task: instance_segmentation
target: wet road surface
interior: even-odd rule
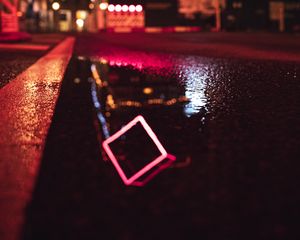
[[[203,54],[194,50],[196,45],[183,44],[181,39],[166,36],[161,39],[161,45],[153,38],[154,46],[136,43],[150,41],[148,36],[120,34],[119,42],[117,38],[109,39],[113,35],[82,36],[77,39],[74,55],[67,69],[48,136],[32,199],[26,210],[22,239],[238,239],[299,239],[299,170],[299,121],[300,65],[296,55],[299,46],[293,42],[296,52],[290,53],[288,47],[278,55],[277,48],[267,47],[267,43],[256,45],[241,41],[247,49],[241,48],[235,53],[226,52]],[[178,158],[170,168],[160,173],[143,187],[126,187],[101,148],[101,143],[105,138],[103,125],[96,116],[99,111],[104,115],[110,135],[138,114],[142,114],[167,150]],[[129,155],[134,164],[139,160],[138,156],[146,156],[142,160],[152,158],[152,151],[145,141],[140,141],[140,132],[134,131],[118,141],[114,149],[118,157],[126,161]],[[92,98],[91,87],[95,77],[90,69],[93,63],[102,80],[107,82],[104,89],[98,86],[97,94],[103,109],[96,109]],[[263,49],[255,54],[248,54],[253,47]],[[275,39],[274,45],[281,46]],[[168,45],[164,52],[160,50]],[[129,166],[127,171],[134,169]]]
[[[32,36],[32,40],[22,43],[0,44],[0,88],[1,88],[15,78],[19,74],[29,67],[34,63],[41,57],[47,53],[53,47],[59,42],[65,38],[65,36],[60,34],[37,34]],[[47,48],[49,49],[42,49],[42,47]],[[19,48],[23,47],[23,49]]]
[[[20,51],[16,52],[15,52],[8,50],[0,50],[1,52],[1,57],[0,70],[1,76],[0,87],[2,87],[7,84],[10,80],[12,80],[19,74],[34,63],[38,58],[42,56],[43,53],[39,51],[30,52],[24,51],[22,51],[20,56]]]
[[[117,47],[134,50],[138,50],[146,52],[150,52],[154,51],[162,53],[177,53],[203,56],[207,57],[231,59],[234,58],[252,60],[275,60],[300,62],[300,48],[299,43],[300,35],[283,34],[261,33],[225,33],[185,33],[145,34],[141,33],[129,34],[105,34],[94,36],[90,36],[94,39],[91,41],[89,37],[82,38],[79,54],[97,55],[97,51],[116,51]],[[104,48],[104,46],[113,46],[113,48]]]

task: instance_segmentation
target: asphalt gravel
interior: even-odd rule
[[[50,50],[58,43],[65,38],[65,35],[59,34],[36,34],[32,36],[32,40],[20,43],[16,42],[17,43],[4,43],[10,45],[11,49],[4,48],[0,48],[0,88],[1,88],[12,80],[18,75],[22,72],[29,67]],[[26,50],[13,49],[13,45],[24,45],[22,46],[30,45],[34,46],[37,45],[42,45],[49,46],[49,50],[36,50],[24,49]]]
[[[0,66],[0,88],[7,84],[8,83],[15,78],[15,77],[26,69],[39,59],[43,54],[43,52],[39,51],[30,52],[26,51],[20,51],[14,52],[16,51],[2,50],[1,48],[0,53],[1,57]]]

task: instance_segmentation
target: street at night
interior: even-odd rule
[[[0,0],[0,240],[92,240],[96,239],[119,240],[193,240],[300,240],[300,215],[300,150],[300,0],[15,0]]]
[[[299,213],[299,133],[300,53],[299,36],[255,33],[223,33],[107,34],[78,34],[69,62],[63,55],[67,46],[72,47],[72,38],[65,36],[64,46],[51,46],[34,59],[29,70],[22,57],[14,61],[25,66],[18,71],[28,71],[12,80],[9,74],[9,68],[1,70],[3,86],[0,90],[1,108],[0,146],[1,166],[1,209],[2,217],[0,231],[4,239],[220,239],[299,239]],[[143,186],[126,186],[102,146],[102,142],[118,131],[138,115],[142,115],[168,153],[177,157],[173,163],[155,176]],[[132,174],[160,154],[142,130],[132,128],[119,140],[110,145],[126,174]],[[22,56],[22,50],[0,50],[4,60],[11,55]],[[54,73],[51,69],[52,60],[54,64],[62,64],[60,72]],[[39,76],[35,81],[35,71],[46,71]],[[35,49],[27,54],[39,55]],[[37,64],[50,66],[36,68]]]

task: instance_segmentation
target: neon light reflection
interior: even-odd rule
[[[141,115],[136,117],[120,130],[104,141],[102,145],[105,151],[112,162],[118,173],[123,181],[125,185],[129,185],[142,186],[162,170],[169,166],[173,162],[176,160],[176,157],[172,155],[167,153],[155,134],[145,120]],[[139,121],[147,133],[153,141],[159,150],[161,155],[156,158],[130,177],[127,177],[123,170],[119,164],[109,145],[111,143],[117,139],[129,130],[138,123]],[[158,167],[158,169],[149,175],[146,179],[142,181],[138,181],[144,174],[148,172],[153,168],[165,160],[167,160],[167,162]]]

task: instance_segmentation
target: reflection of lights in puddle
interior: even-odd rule
[[[113,96],[110,94],[108,96],[107,94],[106,103],[111,109],[115,109],[116,107]]]
[[[173,98],[169,100],[165,102],[166,103],[164,104],[169,106],[170,105],[174,105],[177,101],[177,99]]]
[[[157,98],[155,99],[150,99],[148,100],[148,104],[153,105],[158,104],[156,105],[160,105],[165,101],[163,99]]]
[[[141,103],[136,101],[132,101],[128,100],[129,101],[120,101],[118,104],[118,106],[135,107],[142,107],[142,104]]]
[[[188,117],[198,113],[207,103],[207,98],[205,94],[205,90],[209,77],[208,73],[208,69],[204,67],[204,65],[199,65],[194,58],[188,59],[184,58],[184,60],[190,62],[190,67],[184,64],[182,65],[180,61],[177,63],[173,63],[164,58],[159,56],[144,56],[138,58],[134,54],[122,55],[117,57],[113,56],[109,56],[108,58],[99,58],[101,63],[101,59],[105,59],[110,66],[114,66],[121,67],[130,66],[136,69],[141,70],[144,68],[152,71],[156,71],[153,68],[157,70],[166,68],[168,71],[158,72],[163,75],[167,72],[171,75],[172,69],[179,69],[178,75],[180,79],[185,79],[185,97],[189,102],[185,104],[184,109],[184,114]],[[160,104],[171,105],[175,104],[175,99],[170,99],[166,101],[155,99],[151,99],[153,100],[148,101],[148,104]],[[143,92],[145,94],[151,94],[147,87]],[[165,59],[164,62],[160,59]],[[213,66],[208,67],[212,68]]]
[[[199,68],[188,68],[184,70],[183,69],[183,74],[186,78],[185,89],[186,87],[185,95],[187,99],[189,99],[190,102],[186,104],[184,110],[185,114],[189,117],[194,114],[198,113],[206,104],[207,103],[207,99],[205,95],[205,89],[206,81],[208,80],[208,76],[207,72]]]
[[[86,59],[86,57],[82,56],[78,56],[77,59],[81,61],[85,61]]]
[[[102,58],[100,58],[100,63],[103,64],[107,64],[108,62],[106,59]]]
[[[91,69],[93,77],[95,80],[97,85],[101,87],[103,86],[103,82],[100,77],[100,75],[99,75],[95,65],[93,64],[92,63]]]
[[[75,84],[79,84],[81,80],[79,79],[81,78],[75,78],[74,81]]]
[[[114,101],[113,96],[108,95],[106,100],[111,109],[123,106],[134,107],[144,107],[148,105],[163,105],[170,106],[181,102],[184,107],[184,112],[187,117],[189,117],[202,111],[200,110],[205,108],[207,101],[207,97],[205,93],[205,89],[209,79],[209,75],[208,68],[203,67],[203,65],[195,64],[189,65],[193,67],[183,67],[180,64],[176,66],[172,65],[172,67],[168,66],[169,71],[173,69],[184,82],[185,88],[184,96],[181,96],[167,99],[161,98],[154,98],[146,100],[146,102],[141,102],[128,100],[122,101]],[[119,164],[122,159],[116,159],[116,158],[109,147],[109,143],[113,142],[115,139],[109,142],[103,143],[103,147],[119,174],[123,181],[127,185],[141,185],[144,183],[138,182],[142,176],[144,174],[153,168],[146,165],[146,171],[143,167],[143,173],[139,171],[130,177],[127,177]],[[130,66],[140,70],[144,67],[157,67],[161,69],[162,65],[150,65],[154,62],[149,60],[150,64],[147,62],[136,60],[132,58],[125,59],[127,57],[119,58],[101,58],[97,60],[102,64],[108,64],[109,66],[122,67]],[[183,168],[189,166],[191,163],[191,157],[188,156],[181,161],[177,161],[173,166],[175,168]],[[145,95],[151,95],[154,90],[150,87],[146,87],[142,90]],[[122,134],[133,126],[128,127],[131,122],[119,131],[125,131],[118,136],[122,139]],[[164,156],[163,160],[168,159],[169,155],[162,155],[160,157]],[[135,82],[134,78],[131,82]],[[179,72],[175,70],[179,70]]]
[[[153,88],[149,87],[145,87],[143,90],[143,93],[147,95],[154,93],[153,92]]]
[[[162,170],[169,166],[172,162],[176,160],[176,157],[167,153],[155,134],[142,116],[139,115],[122,128],[117,132],[103,142],[103,147],[105,151],[109,157],[125,185],[131,185],[142,186]],[[141,169],[135,173],[130,177],[126,176],[125,172],[124,172],[114,154],[109,146],[109,144],[113,142],[124,135],[128,131],[138,123],[140,123],[154,143],[158,149],[161,155],[146,165]],[[152,169],[153,172],[148,175],[146,179],[140,180],[143,176],[151,171]],[[157,165],[162,164],[161,167]],[[166,161],[163,165],[162,162]],[[155,167],[156,167],[159,167],[155,170]]]
[[[95,60],[103,64],[107,64],[112,67],[124,67],[129,66],[135,69],[142,70],[146,68],[160,69],[165,68],[172,68],[173,64],[170,62],[162,55],[162,57],[154,55],[149,56],[149,54],[148,54],[137,52],[132,53],[132,51],[128,52],[123,52],[125,51],[122,50],[118,51],[118,55],[114,55],[110,53],[102,55],[103,56],[95,59]]]
[[[110,136],[109,134],[108,127],[106,120],[101,111],[101,104],[98,99],[97,94],[97,87],[96,83],[93,79],[89,79],[91,80],[91,93],[93,102],[97,112],[97,116],[101,124],[103,133],[106,139],[107,138]]]
[[[170,167],[174,168],[183,168],[188,167],[191,163],[192,161],[190,156],[188,156],[183,160],[185,161],[181,161],[179,160]]]

